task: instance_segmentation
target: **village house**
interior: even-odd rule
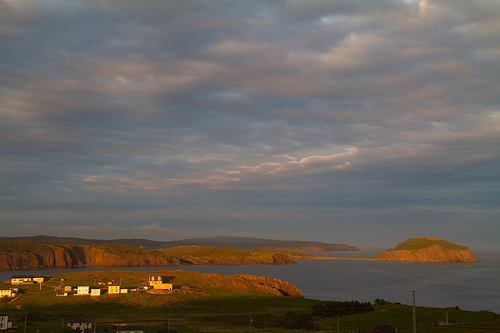
[[[163,277],[158,275],[159,276],[152,275],[150,276],[149,277],[149,285],[152,286],[156,285],[157,284],[162,284],[163,282]]]
[[[120,294],[120,286],[108,286],[108,295],[113,295]]]
[[[90,292],[90,287],[88,286],[78,286],[77,289],[77,295],[88,295]]]
[[[44,281],[44,277],[42,276],[33,276],[33,279],[32,279],[34,283],[43,283]]]
[[[116,329],[116,333],[143,333],[144,329],[143,330],[143,326],[132,325],[128,325],[126,326],[118,326]]]
[[[150,276],[149,277],[149,285],[153,287],[154,289],[163,290],[171,290],[173,289],[173,285],[168,283],[163,283],[163,276],[157,275],[159,276],[152,275]]]
[[[93,324],[92,320],[86,319],[74,319],[66,321],[66,326],[70,328],[75,331],[77,330],[83,332],[88,332],[92,331],[93,328]]]
[[[33,276],[31,275],[14,275],[11,280],[11,284],[15,285],[28,284],[33,284]]]
[[[15,288],[10,288],[12,289],[4,289],[0,290],[0,298],[7,297],[12,298],[16,297],[18,292],[19,292],[19,289]]]
[[[7,314],[0,314],[0,331],[7,331],[7,330],[12,328],[12,322],[9,322]]]
[[[99,297],[101,294],[101,289],[91,289],[91,298]]]
[[[164,283],[160,284],[156,284],[152,287],[156,290],[171,290],[173,289],[173,285],[169,283]]]

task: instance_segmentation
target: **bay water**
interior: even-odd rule
[[[49,276],[56,273],[81,271],[120,270],[150,271],[161,270],[183,270],[227,274],[231,275],[240,273],[279,279],[293,284],[306,298],[333,301],[354,300],[373,303],[376,298],[404,304],[412,304],[412,292],[415,291],[416,305],[428,307],[459,307],[460,309],[477,311],[486,310],[500,313],[500,252],[485,252],[474,254],[480,262],[474,263],[413,263],[350,259],[305,259],[295,260],[298,264],[284,265],[196,265],[190,266],[102,268],[84,268],[37,270],[0,271],[0,281],[9,281],[12,276],[25,274]],[[327,254],[345,257],[352,256],[360,258],[374,256],[366,252],[337,252]]]

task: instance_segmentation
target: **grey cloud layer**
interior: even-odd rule
[[[183,214],[170,215],[164,209],[189,209],[189,227],[197,228],[197,219],[213,209],[222,215],[214,227],[233,231],[250,229],[229,218],[233,212],[274,210],[262,218],[281,226],[280,211],[286,215],[286,209],[359,209],[407,209],[407,214],[420,214],[422,207],[427,207],[429,216],[461,207],[471,215],[482,210],[490,212],[483,219],[486,224],[498,217],[499,200],[500,86],[500,4],[496,1],[159,1],[90,1],[70,2],[1,0],[0,7],[0,91],[1,207],[6,222],[16,218],[22,223],[34,223],[28,218],[14,215],[24,210],[73,211],[112,211],[130,210],[137,221],[109,217],[119,224],[176,223]],[[137,218],[143,210],[159,212],[143,219]],[[380,223],[367,217],[365,223]],[[87,223],[76,217],[75,224]],[[289,222],[300,227],[299,220]],[[353,215],[351,220],[364,220]]]

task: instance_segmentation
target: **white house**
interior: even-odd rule
[[[33,284],[33,276],[31,275],[14,275],[11,280],[11,284],[15,285],[26,284]]]
[[[157,284],[162,284],[163,282],[163,277],[159,275],[153,275],[149,276],[149,282],[150,286],[153,286]]]
[[[42,276],[34,276],[32,280],[35,283],[43,283],[44,281],[44,277]]]
[[[82,332],[89,331],[91,331],[93,327],[93,323],[91,320],[87,319],[74,319],[66,321],[67,328],[68,327],[74,330],[78,330]]]
[[[8,315],[6,314],[0,314],[0,331],[4,331],[10,329],[8,328],[12,328],[12,322],[9,322],[8,319]]]
[[[78,286],[77,290],[77,294],[80,295],[88,295],[90,292],[90,287],[88,286]]]

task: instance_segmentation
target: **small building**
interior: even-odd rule
[[[120,286],[108,286],[108,295],[113,295],[120,294]]]
[[[67,321],[66,322],[66,326],[72,329],[73,330],[77,330],[83,332],[88,332],[92,331],[93,328],[93,324],[92,320],[88,319],[72,319]]]
[[[439,326],[446,326],[453,325],[462,324],[464,323],[454,319],[449,319],[445,321],[439,321]]]
[[[67,293],[71,293],[73,291],[73,287],[71,286],[65,286],[64,288],[64,292]]]
[[[91,296],[92,298],[99,297],[101,294],[101,289],[91,289]]]
[[[44,276],[33,276],[33,279],[32,279],[34,283],[43,283],[44,281]]]
[[[28,284],[33,284],[33,276],[31,275],[14,275],[11,280],[11,284],[15,285]]]
[[[125,288],[121,288],[120,291],[121,294],[126,294],[130,291],[129,290]]]
[[[131,325],[128,325],[124,326],[118,326],[116,329],[116,333],[143,333],[144,331],[143,326]]]
[[[391,325],[382,325],[384,326],[379,326],[372,330],[372,333],[397,333]]]
[[[10,288],[12,289],[4,289],[0,290],[0,298],[6,297],[11,298],[13,298],[17,296],[18,289]]]
[[[161,284],[157,284],[153,285],[153,288],[157,290],[172,290],[173,288],[173,284],[167,283],[163,283]]]
[[[77,291],[77,295],[88,295],[90,292],[90,287],[88,286],[78,286]]]
[[[7,314],[0,314],[0,331],[5,331],[12,328],[12,322],[9,322]]]
[[[149,276],[149,285],[152,286],[153,286],[157,284],[162,284],[163,282],[163,276],[157,275],[153,275]]]

